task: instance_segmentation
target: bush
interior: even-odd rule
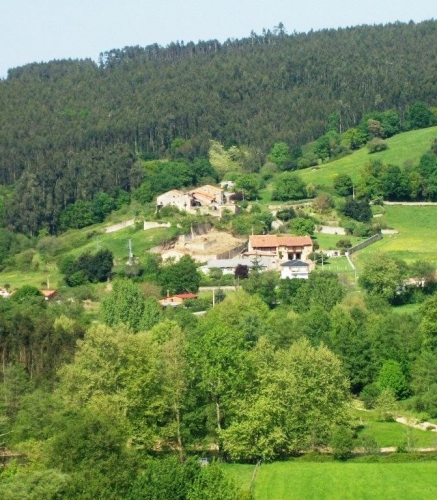
[[[360,397],[363,402],[366,409],[373,409],[377,402],[377,400],[380,395],[381,391],[378,385],[373,383],[374,384],[369,384],[364,387],[360,394]]]
[[[352,247],[352,244],[350,240],[348,239],[339,239],[336,244],[336,248],[343,249],[348,249]]]
[[[342,461],[346,460],[352,457],[353,445],[353,438],[351,429],[345,426],[339,426],[334,429],[331,440],[331,446],[334,458]]]
[[[369,151],[370,154],[382,151],[388,149],[388,144],[382,139],[376,137],[367,143],[367,147]]]

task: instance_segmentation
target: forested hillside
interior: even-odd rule
[[[58,232],[61,211],[78,200],[91,201],[100,190],[115,198],[138,187],[146,176],[137,160],[180,156],[188,161],[207,156],[210,138],[227,145],[242,144],[250,146],[254,159],[263,158],[276,141],[284,141],[292,148],[317,138],[327,130],[329,116],[336,112],[338,133],[356,125],[367,112],[394,109],[399,115],[402,126],[406,119],[409,104],[420,101],[435,107],[437,92],[437,20],[418,24],[410,23],[360,27],[287,35],[282,28],[239,40],[229,40],[222,44],[215,40],[196,43],[175,43],[165,48],[156,45],[111,50],[101,55],[100,62],[64,60],[41,64],[32,64],[10,70],[7,79],[0,82],[0,182],[4,185],[16,184],[12,198],[6,202],[6,221],[11,228],[32,234],[44,227],[50,232]]]

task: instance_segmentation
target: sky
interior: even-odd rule
[[[249,36],[251,31],[261,34],[262,28],[271,29],[281,21],[289,33],[368,24],[379,24],[399,21],[406,22],[411,20],[418,22],[437,17],[436,0],[225,0],[218,1],[198,0],[71,0],[0,0],[0,78],[5,78],[8,69],[33,62],[45,62],[55,59],[79,59],[90,58],[97,61],[100,53],[111,49],[134,45],[145,46],[155,43],[164,46],[173,41],[196,42],[200,40],[216,39],[222,42],[229,38],[241,38]]]

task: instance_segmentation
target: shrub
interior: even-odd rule
[[[334,429],[331,440],[331,446],[334,458],[342,461],[346,460],[352,457],[353,445],[353,438],[351,429],[345,426],[339,426]]]
[[[370,154],[382,151],[388,149],[388,144],[382,139],[376,137],[367,143],[367,147],[369,151]]]
[[[347,249],[352,247],[352,244],[350,240],[348,239],[341,239],[337,241],[336,246],[338,248],[343,249]]]

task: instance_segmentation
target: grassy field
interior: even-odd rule
[[[385,151],[370,155],[365,147],[352,154],[330,163],[314,168],[302,170],[300,174],[306,183],[311,183],[332,187],[334,177],[338,174],[343,173],[350,175],[353,180],[358,180],[359,176],[360,170],[370,159],[377,159],[387,163],[402,166],[407,163],[416,164],[420,158],[430,147],[431,140],[437,137],[437,127],[430,128],[407,132],[397,135],[387,140],[389,148]]]
[[[367,411],[353,408],[352,412],[352,416],[356,419],[356,423],[360,424],[360,428],[357,433],[358,439],[365,436],[373,436],[379,448],[388,447],[396,447],[400,446],[410,448],[426,448],[437,447],[437,434],[434,432],[417,429],[394,421],[390,422],[379,422],[377,414],[373,411]]]
[[[115,260],[121,262],[128,261],[128,242],[131,238],[134,255],[140,258],[145,251],[160,243],[168,234],[168,229],[163,228],[145,231],[141,228],[129,227],[116,232],[105,234],[101,226],[92,226],[92,228],[80,230],[71,230],[58,237],[58,246],[57,255],[72,255],[76,257],[85,252],[94,253],[100,249],[108,249],[113,252]],[[33,258],[39,262],[38,269],[32,271],[15,269],[11,271],[6,270],[0,274],[0,284],[9,283],[13,289],[26,284],[39,287],[49,279],[51,287],[58,288],[61,283],[62,275],[58,272],[56,263],[58,256],[45,260],[38,254]]]
[[[409,463],[315,463],[294,461],[296,462],[279,462],[261,465],[255,484],[255,500],[392,500],[396,499],[407,500],[434,500],[437,496],[437,484],[435,477],[437,470],[437,462]],[[247,471],[243,469],[244,477],[248,477]]]
[[[385,235],[383,239],[353,255],[352,259],[359,269],[369,259],[374,258],[375,252],[387,252],[410,263],[415,260],[425,260],[437,264],[437,232],[435,228],[437,217],[437,206],[383,206],[384,215],[379,219],[389,227],[396,229],[400,233],[393,235]]]

